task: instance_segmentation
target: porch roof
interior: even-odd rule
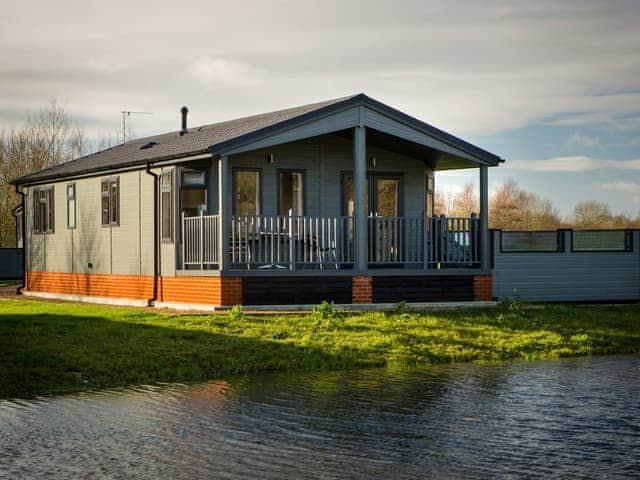
[[[476,164],[493,166],[503,161],[500,157],[382,103],[363,94],[359,94],[267,113],[191,128],[184,135],[178,131],[131,140],[123,144],[15,179],[12,183],[20,185],[37,183],[119,169],[139,167],[146,164],[175,160],[200,154],[225,155],[321,134],[342,132],[355,125],[363,125],[371,129],[370,141],[383,147],[422,158],[436,168],[462,168]]]

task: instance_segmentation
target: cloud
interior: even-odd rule
[[[105,123],[113,121],[117,129],[118,111],[127,108],[169,112],[167,123],[173,128],[175,108],[187,103],[204,123],[362,91],[418,117],[461,136],[490,134],[537,123],[557,125],[597,124],[619,129],[640,129],[640,36],[636,34],[640,3],[572,0],[461,2],[386,1],[346,2],[335,0],[311,0],[304,2],[217,2],[193,0],[188,9],[176,2],[114,0],[107,2],[68,0],[57,3],[34,0],[29,10],[7,1],[0,20],[0,104],[5,110],[44,105],[51,96],[69,100],[69,110],[94,109]],[[153,119],[159,132],[167,126],[159,113]],[[0,125],[16,123],[11,119],[0,117]],[[221,19],[212,33],[211,18]]]
[[[600,185],[600,188],[604,190],[616,191],[625,193],[634,194],[640,194],[640,182],[628,181],[612,181]]]
[[[454,196],[459,194],[463,192],[464,188],[464,186],[463,185],[453,184],[443,184],[439,186],[439,191],[446,196]]]
[[[543,160],[532,160],[528,161],[520,160],[512,161],[505,164],[510,168],[521,170],[539,172],[583,172],[606,169],[627,170],[640,170],[640,159],[628,160],[603,160],[595,159],[585,156],[570,156],[566,157],[556,157]]]
[[[225,87],[254,87],[261,83],[264,77],[264,72],[261,70],[248,64],[223,58],[212,58],[208,56],[202,56],[195,59],[188,67],[188,71],[191,76],[205,86],[210,87],[222,86]]]
[[[568,145],[587,147],[594,147],[600,145],[598,138],[587,136],[589,135],[584,135],[576,132],[570,135],[567,139],[565,143]]]
[[[617,192],[625,194],[630,195],[634,203],[640,204],[640,182],[628,181],[614,181],[610,182],[607,182],[600,185],[600,189],[604,190]]]

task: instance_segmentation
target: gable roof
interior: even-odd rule
[[[273,131],[285,129],[341,109],[359,105],[368,106],[407,124],[416,129],[454,146],[491,165],[495,165],[503,160],[499,157],[395,109],[362,94],[359,94],[262,114],[191,128],[183,135],[178,131],[131,140],[123,144],[116,146],[26,175],[14,180],[13,184],[26,184],[137,166],[206,153],[221,153],[222,149],[235,147],[249,142],[258,136],[264,136]]]

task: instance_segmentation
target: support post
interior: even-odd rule
[[[488,221],[488,166],[482,165],[480,169],[480,221],[481,269],[485,272],[489,272],[490,249],[490,245]]]
[[[289,208],[288,215],[288,230],[289,252],[289,270],[294,271],[296,266],[295,249],[294,225],[293,210]]]
[[[358,126],[354,128],[353,148],[354,172],[353,176],[354,188],[354,218],[355,270],[360,272],[367,270],[368,263],[367,238],[367,214],[368,206],[366,202],[367,177],[366,170],[366,131],[364,126]]]
[[[220,271],[225,270],[229,265],[229,247],[230,227],[232,218],[231,207],[231,197],[228,178],[229,170],[227,156],[222,156],[218,161],[218,195],[219,231],[219,250],[218,254]]]
[[[180,236],[181,242],[181,266],[183,270],[186,270],[185,261],[186,261],[185,252],[185,218],[184,211],[182,211],[180,215],[181,221],[181,238]]]

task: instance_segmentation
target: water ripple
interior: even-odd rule
[[[600,478],[640,478],[640,356],[613,356],[561,361],[480,365],[454,365],[393,371],[375,370],[312,374],[276,374],[240,377],[198,385],[164,384],[31,400],[0,401],[0,477],[13,478],[335,478]]]

